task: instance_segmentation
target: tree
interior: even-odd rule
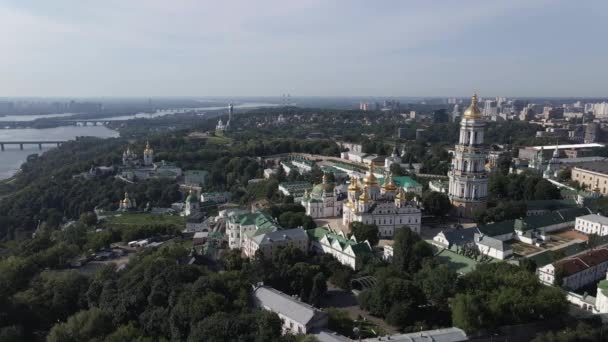
[[[126,341],[147,342],[152,340],[149,338],[144,338],[141,331],[131,322],[130,324],[120,326],[113,332],[105,338],[104,342],[122,342]]]
[[[456,286],[457,274],[445,265],[440,265],[436,266],[431,263],[425,263],[421,270],[415,274],[414,279],[416,284],[423,292],[430,303],[439,308],[447,309],[448,305],[448,299],[454,296],[456,291]]]
[[[533,342],[596,342],[604,341],[602,327],[596,328],[580,321],[575,328],[569,327],[559,331],[545,333],[537,335],[537,337],[531,341]]]
[[[96,214],[94,213],[96,212],[85,212],[80,215],[79,221],[85,225],[89,227],[91,227],[97,224],[98,219]]]
[[[485,318],[486,317],[484,307],[479,296],[472,294],[457,294],[453,300],[451,305],[452,311],[452,319],[454,326],[458,327],[468,332],[475,332],[490,324]]]
[[[308,301],[308,303],[318,306],[322,297],[327,290],[327,283],[326,285],[327,279],[323,273],[319,272],[314,277],[312,281],[313,282]]]
[[[403,169],[400,164],[396,163],[392,163],[390,167],[390,171],[395,177],[402,176],[406,175],[406,173]]]
[[[560,182],[567,182],[571,180],[571,168],[565,168],[567,169],[563,169],[558,173],[557,180]]]
[[[51,330],[47,338],[48,342],[72,342],[89,341],[97,339],[106,335],[113,330],[113,324],[110,316],[97,308],[92,308],[86,311],[81,311],[72,316],[64,323],[56,324]]]
[[[386,318],[389,323],[399,327],[404,328],[413,323],[413,317],[417,307],[425,302],[424,293],[410,280],[400,278],[404,276],[397,273],[378,275],[377,284],[370,289],[363,291],[358,298],[361,307],[369,311],[371,314]]]
[[[447,194],[433,191],[429,191],[431,192],[426,192],[423,196],[422,201],[425,211],[433,215],[437,216],[442,217],[448,214],[452,208],[451,203]]]
[[[396,230],[393,247],[394,250],[393,263],[399,271],[407,273],[413,273],[420,269],[423,260],[427,258],[432,257],[433,253],[432,249],[425,241],[421,240],[420,236],[414,232],[408,227],[404,227]]]
[[[536,183],[534,193],[534,199],[538,200],[549,199],[559,199],[561,196],[559,189],[554,185],[548,181],[543,179]]]
[[[375,246],[379,241],[379,232],[378,227],[374,224],[367,224],[360,222],[351,222],[349,227],[352,235],[354,235],[357,240],[361,242],[367,240],[371,246]]]
[[[527,323],[543,319],[553,319],[566,313],[568,309],[568,303],[562,290],[558,288],[545,286],[540,283],[537,276],[524,268],[505,263],[479,264],[474,271],[467,274],[459,279],[457,293],[451,303],[452,313],[452,318],[454,325],[470,333],[476,332],[482,329],[491,329],[503,325]]]

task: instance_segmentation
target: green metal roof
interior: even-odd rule
[[[528,210],[556,210],[566,208],[570,208],[578,206],[574,200],[533,200],[531,201],[526,201],[525,203]]]
[[[340,235],[331,232],[327,229],[322,227],[318,227],[318,228],[307,230],[307,233],[312,240],[319,241],[325,236],[328,238],[329,242],[333,244],[334,241],[338,241],[343,251],[347,246],[351,246],[351,247],[356,256],[357,255],[368,253],[371,253],[371,250],[368,244],[364,242],[355,242],[354,240],[348,239]]]
[[[604,296],[608,296],[608,280],[603,280],[598,283],[598,289],[601,290],[604,295]]]
[[[515,220],[507,220],[504,221],[483,225],[477,227],[478,230],[485,235],[493,237],[493,236],[497,236],[506,234],[514,232],[514,226]]]
[[[422,186],[421,185],[410,177],[406,176],[397,176],[399,177],[394,177],[394,181],[397,186],[405,188],[418,187]],[[379,178],[378,181],[381,186],[384,182],[384,178]]]

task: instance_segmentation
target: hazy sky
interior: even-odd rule
[[[335,95],[431,96],[468,95],[475,90],[484,96],[608,96],[608,0],[483,0],[473,1],[293,0],[137,0],[0,0],[0,96],[228,96],[249,95],[276,96],[281,94],[330,96]]]

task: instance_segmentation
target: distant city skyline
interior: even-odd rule
[[[468,97],[475,91],[482,97],[606,97],[608,44],[604,44],[608,14],[608,1],[528,0],[494,1],[473,0],[455,1],[328,1],[316,0],[282,1],[278,0],[205,2],[193,0],[173,1],[158,0],[85,2],[75,0],[29,1],[8,0],[0,4],[0,21],[4,24],[0,40],[0,97],[175,97],[278,96],[287,92],[295,96],[442,97]]]

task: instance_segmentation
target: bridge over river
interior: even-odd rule
[[[21,150],[25,149],[24,148],[24,145],[38,145],[39,149],[42,150],[42,146],[45,145],[54,145],[59,146],[67,141],[68,140],[38,140],[34,141],[0,141],[0,147],[1,151],[5,151],[5,145],[19,145]]]

